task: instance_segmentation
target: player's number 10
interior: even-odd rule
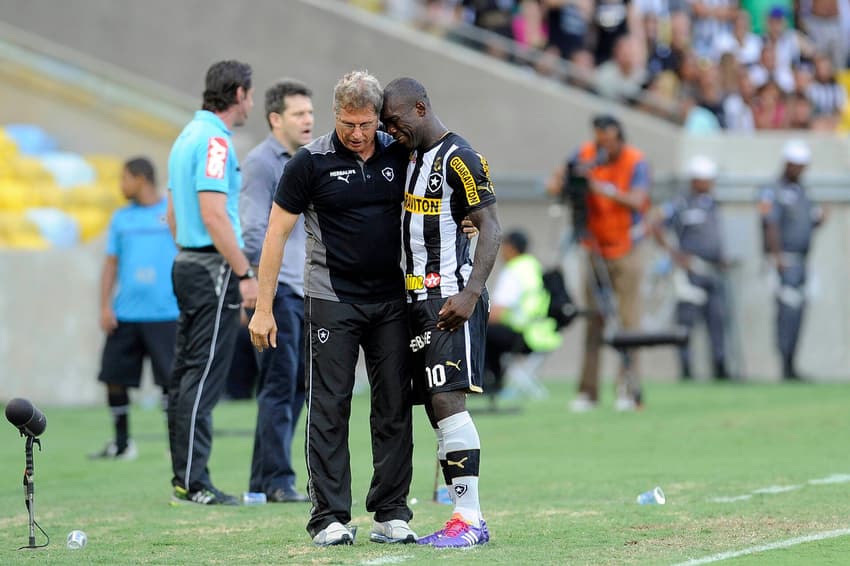
[[[429,388],[445,385],[446,380],[446,372],[443,364],[438,364],[432,367],[425,367]]]

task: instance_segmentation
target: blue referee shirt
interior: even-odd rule
[[[158,203],[148,206],[132,204],[115,211],[109,227],[106,252],[108,256],[114,256],[117,260],[117,292],[113,301],[113,309],[118,320],[128,322],[145,322],[177,320],[179,312],[171,281],[171,269],[177,250],[167,224],[167,200],[163,199]]]
[[[183,247],[206,247],[214,244],[202,220],[197,192],[207,191],[227,193],[227,212],[239,246],[244,247],[238,211],[238,204],[241,181],[240,169],[232,140],[232,135],[220,118],[210,111],[200,110],[195,113],[195,117],[183,130],[173,145],[169,159],[169,188],[172,194],[177,230],[177,243]]]

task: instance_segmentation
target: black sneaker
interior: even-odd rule
[[[276,503],[303,502],[309,502],[310,500],[308,496],[294,490],[289,491],[279,488],[267,495],[267,501]]]
[[[88,454],[88,459],[119,460],[135,460],[138,456],[138,452],[135,443],[130,439],[123,450],[119,450],[117,444],[113,441],[108,442],[102,450],[97,452]]]
[[[226,494],[213,487],[203,488],[199,490],[190,492],[180,486],[175,486],[172,496],[172,504],[189,503],[193,503],[203,505],[226,505],[231,506],[240,505],[240,501],[237,497]]]

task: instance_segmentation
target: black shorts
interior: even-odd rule
[[[413,356],[413,397],[415,403],[420,404],[429,396],[439,392],[461,390],[476,393],[483,393],[484,356],[487,320],[489,313],[489,299],[485,290],[480,297],[470,319],[460,328],[452,332],[437,329],[438,313],[447,299],[432,299],[414,302],[408,305],[411,336],[410,348]]]
[[[177,321],[149,322],[119,322],[117,327],[107,338],[103,349],[101,370],[98,378],[100,382],[131,387],[139,387],[141,380],[143,357],[150,357],[155,383],[160,387],[168,385],[175,354]]]

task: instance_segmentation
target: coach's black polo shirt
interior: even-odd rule
[[[287,164],[276,191],[275,202],[284,209],[295,214],[304,214],[307,237],[307,256],[305,274],[305,296],[349,303],[375,303],[404,297],[403,275],[400,267],[401,207],[409,152],[384,132],[377,132],[375,155],[365,162],[356,154],[345,148],[333,131],[301,148]]]

